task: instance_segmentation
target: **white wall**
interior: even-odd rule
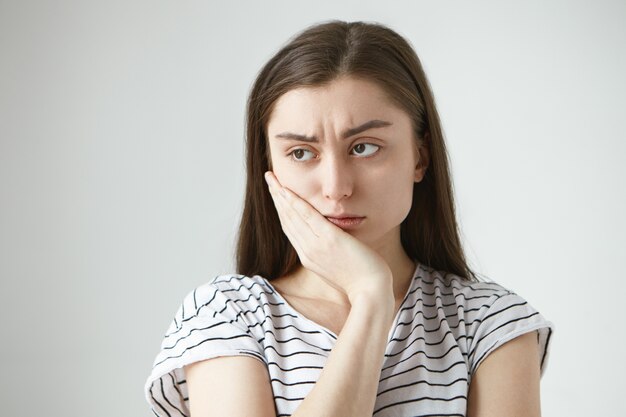
[[[541,385],[544,416],[626,415],[620,396],[626,369],[623,297],[625,237],[626,75],[626,3],[620,1],[358,2],[234,2],[229,6],[208,1],[0,1],[0,317],[3,333],[0,345],[2,414],[13,416],[56,415],[72,416],[151,415],[141,390],[163,334],[184,294],[219,273],[232,272],[232,249],[243,196],[243,110],[249,87],[262,64],[292,35],[312,23],[333,18],[381,21],[407,37],[417,50],[434,90],[449,146],[461,225],[471,261],[478,270],[523,296],[556,326],[548,368]]]

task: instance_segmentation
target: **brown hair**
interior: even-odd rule
[[[270,280],[292,272],[301,265],[295,250],[282,230],[278,216],[262,175],[272,167],[265,130],[274,104],[281,95],[294,88],[327,84],[340,76],[353,76],[377,82],[398,105],[411,117],[417,140],[429,147],[430,164],[422,181],[414,184],[412,207],[401,225],[401,243],[408,256],[434,269],[448,272],[470,281],[479,281],[475,273],[468,267],[459,237],[446,149],[440,121],[429,84],[416,53],[407,41],[397,33],[381,24],[360,22],[329,21],[311,26],[294,37],[268,61],[258,74],[247,102],[246,168],[247,176],[244,206],[240,225],[236,252],[237,272],[249,276],[257,274]]]

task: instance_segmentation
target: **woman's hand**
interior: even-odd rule
[[[382,290],[389,290],[393,299],[392,273],[388,265],[378,253],[328,220],[312,206],[287,188],[282,187],[273,173],[269,170],[265,175],[283,230],[295,249],[303,266],[319,275],[331,285],[346,294],[350,301],[362,293],[377,294]]]

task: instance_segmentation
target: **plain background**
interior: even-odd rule
[[[331,19],[378,21],[390,26],[410,40],[420,57],[433,89],[449,147],[459,220],[470,264],[483,274],[523,296],[556,326],[547,370],[542,380],[542,404],[544,416],[626,416],[623,394],[625,366],[624,297],[626,154],[626,4],[622,1],[356,2],[234,2],[230,5],[207,1],[0,1],[0,226],[1,414],[8,416],[151,416],[142,390],[162,337],[185,293],[221,273],[233,272],[233,248],[244,188],[243,135],[245,100],[258,70],[292,35],[313,23]]]

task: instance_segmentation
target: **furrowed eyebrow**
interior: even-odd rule
[[[392,123],[386,121],[374,119],[367,122],[359,126],[345,130],[342,134],[342,138],[345,139],[371,129],[384,127],[392,125]],[[314,143],[318,142],[318,138],[315,136],[309,136],[287,132],[286,132],[275,135],[277,136],[274,137],[283,139],[300,141],[307,142],[312,142]]]
[[[376,120],[371,120],[359,126],[352,128],[348,129],[342,134],[342,138],[345,139],[363,132],[370,129],[385,127],[393,124],[390,122],[374,119]]]
[[[318,140],[316,136],[307,136],[293,133],[285,132],[284,133],[278,134],[274,137],[278,138],[297,141],[310,142],[316,143]]]

